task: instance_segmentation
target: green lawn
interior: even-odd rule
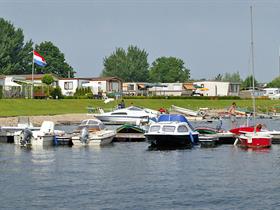
[[[108,104],[104,104],[102,100],[84,99],[75,99],[53,100],[42,100],[20,99],[0,99],[0,117],[8,116],[49,115],[72,113],[87,113],[87,106],[100,107],[109,110],[115,107],[121,101],[113,101]],[[202,107],[206,107],[218,109],[229,107],[233,101],[229,100],[210,100],[188,99],[125,99],[126,106],[133,105],[145,107],[154,109],[158,109],[161,107],[169,109],[172,104],[179,106],[196,110]],[[257,104],[258,111],[266,112],[276,106],[280,106],[280,101],[276,100],[257,100],[256,104]],[[238,107],[251,109],[252,105],[252,100],[235,100]]]

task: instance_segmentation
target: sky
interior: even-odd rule
[[[51,41],[65,54],[66,60],[74,69],[77,77],[90,77],[99,76],[103,68],[103,59],[115,51],[118,46],[126,49],[130,45],[135,45],[141,49],[145,49],[149,55],[148,60],[150,64],[157,58],[163,56],[172,56],[180,58],[185,62],[185,66],[190,69],[191,79],[213,79],[219,74],[239,72],[243,79],[250,74],[251,59],[250,50],[250,5],[253,5],[255,77],[258,81],[268,82],[279,75],[280,20],[280,1],[264,0],[265,1],[227,0],[187,0],[183,1],[175,0],[105,0],[101,1],[77,0],[0,0],[0,17],[10,21],[18,28],[23,28],[26,41],[32,39],[35,44],[45,41]]]

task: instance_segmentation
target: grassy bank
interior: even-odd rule
[[[20,99],[0,99],[0,116],[4,117],[7,116],[15,116],[46,115],[50,115],[72,113],[87,113],[87,106],[97,107],[101,107],[108,110],[118,105],[118,101],[113,101],[108,104],[104,104],[102,100],[84,99],[75,99],[53,100],[42,100]],[[145,107],[154,109],[158,109],[161,107],[166,108],[170,108],[171,104],[179,106],[196,110],[201,107],[208,107],[212,109],[222,109],[230,106],[232,102],[231,100],[207,100],[185,99],[125,99],[126,106],[133,105]],[[276,100],[257,100],[257,107],[258,111],[266,112],[276,106],[280,106],[280,101]],[[245,108],[252,108],[252,100],[235,100],[238,107]]]

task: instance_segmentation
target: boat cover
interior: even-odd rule
[[[164,122],[168,121],[177,122],[186,122],[193,131],[194,129],[185,116],[178,114],[163,114],[159,116],[157,122]]]

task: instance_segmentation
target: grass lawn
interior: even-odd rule
[[[120,101],[114,101],[107,104],[104,104],[102,100],[84,99],[74,99],[52,100],[42,100],[20,99],[0,99],[0,116],[4,117],[7,116],[15,116],[46,115],[50,115],[72,113],[86,113],[88,106],[105,108],[105,110],[109,110],[115,108]],[[175,105],[196,110],[203,107],[208,107],[212,109],[222,109],[230,106],[233,101],[229,100],[211,100],[189,99],[125,99],[126,106],[133,105],[145,107],[154,109],[158,109],[161,107],[169,109],[172,104]],[[264,112],[269,111],[275,106],[279,106],[279,112],[280,108],[280,100],[257,100],[256,103],[258,111]],[[252,105],[252,100],[235,100],[238,107],[251,109]]]

